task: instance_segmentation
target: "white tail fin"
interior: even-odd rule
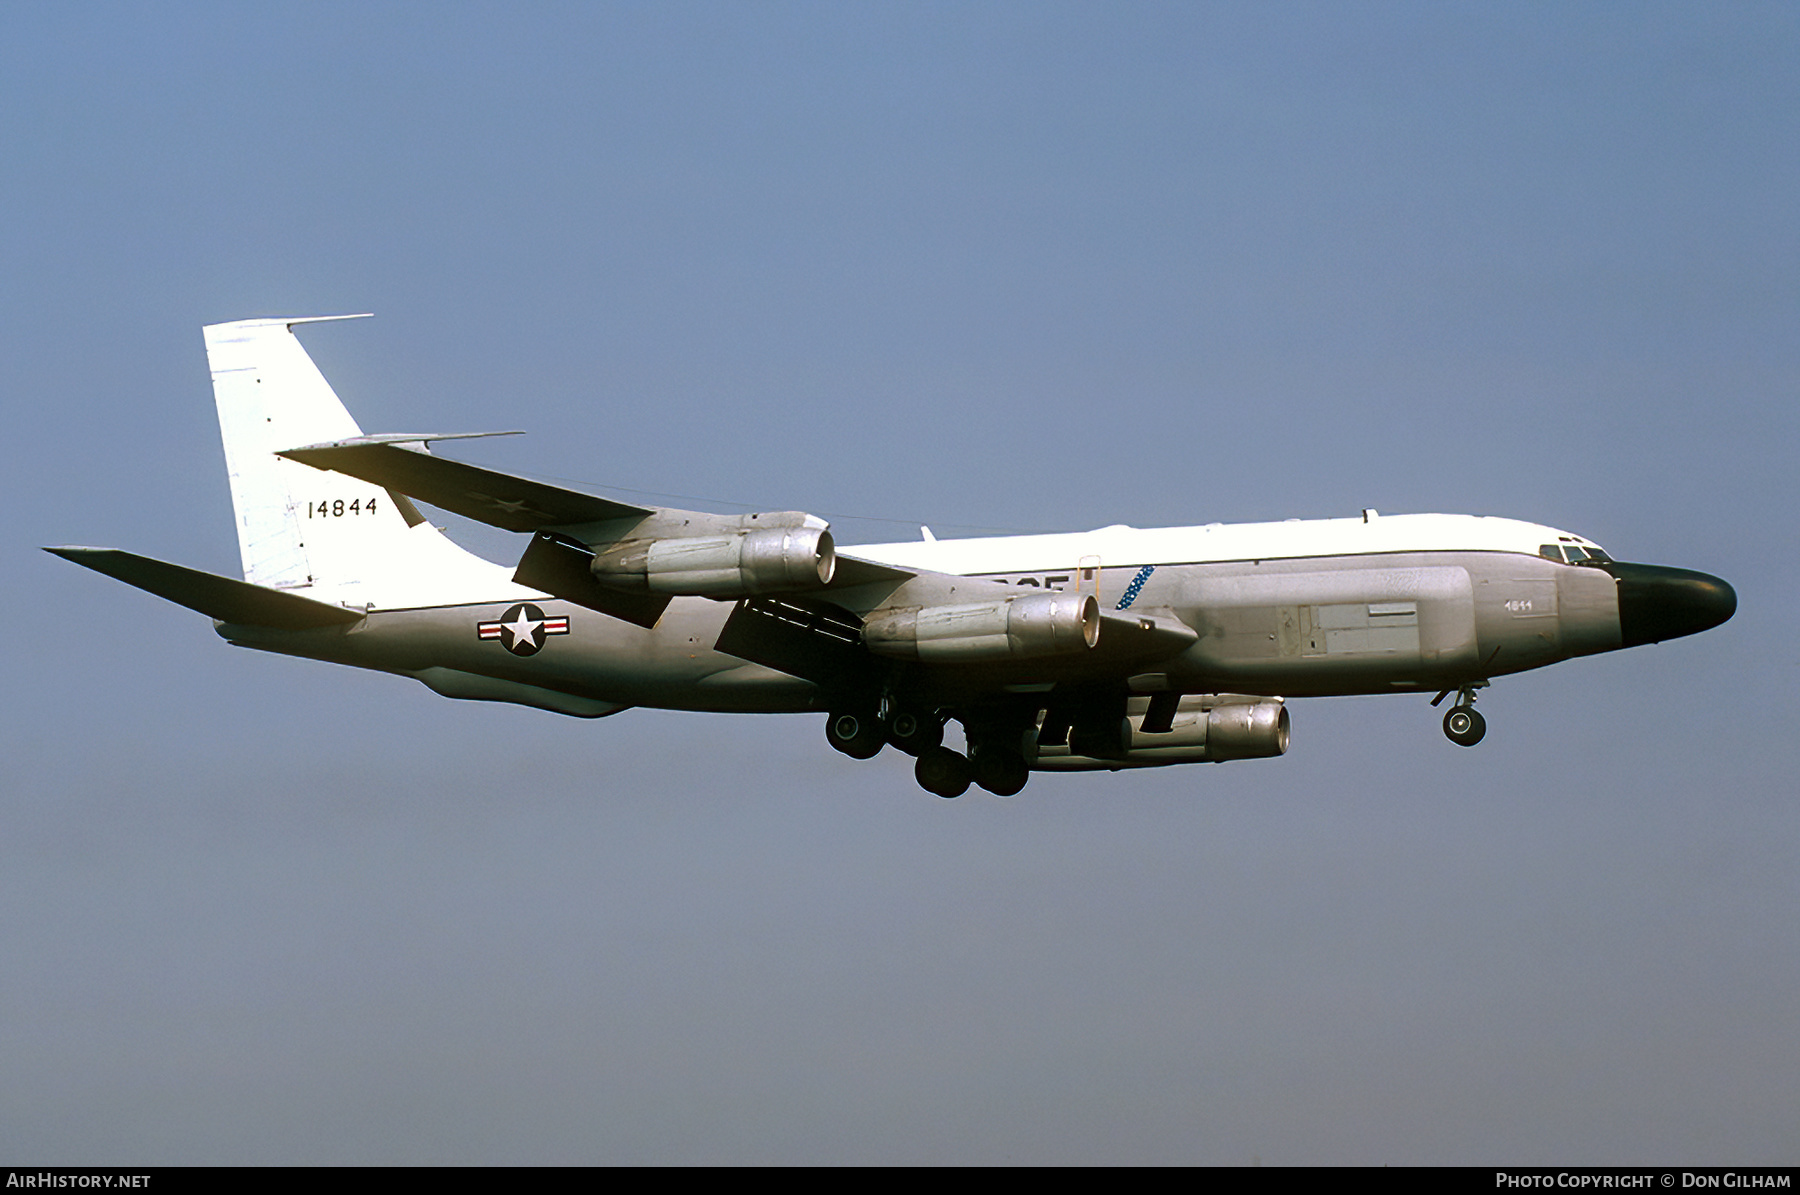
[[[323,600],[359,605],[420,605],[484,599],[506,580],[505,571],[458,548],[421,519],[409,501],[375,485],[280,458],[277,451],[360,436],[362,432],[291,331],[295,325],[358,316],[246,320],[206,326],[204,332],[232,494],[245,579],[257,585],[286,590],[307,590]]]

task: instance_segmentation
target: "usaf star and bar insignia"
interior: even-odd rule
[[[540,607],[530,603],[512,605],[499,620],[477,623],[478,635],[481,640],[498,640],[513,654],[521,656],[535,655],[543,646],[548,636],[569,634],[569,617],[546,617]]]

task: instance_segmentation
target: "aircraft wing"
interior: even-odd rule
[[[1042,616],[1048,593],[1015,587],[1000,581],[920,570],[904,570],[839,554],[834,582],[817,590],[751,597],[738,601],[716,644],[717,650],[839,690],[878,687],[880,675],[898,665],[962,690],[998,692],[1013,684],[1047,689],[1057,684],[1121,685],[1154,662],[1180,654],[1196,642],[1198,634],[1168,611],[1133,611],[1130,616],[1093,610],[1094,635],[1085,642],[1065,637],[1055,654],[1038,654],[1024,642],[1033,635],[1004,609],[1015,603],[1039,603],[1026,622]],[[1082,606],[1079,594],[1057,593],[1065,618]],[[918,627],[936,629],[929,641]]]
[[[406,442],[388,435],[300,447],[276,454],[316,468],[339,472],[398,492],[478,522],[517,532],[626,520],[636,523],[656,513],[654,508],[622,503],[431,455],[421,447],[405,446],[431,440],[462,437],[422,436]]]

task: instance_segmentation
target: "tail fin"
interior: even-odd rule
[[[357,437],[362,432],[291,331],[298,324],[362,317],[331,316],[245,320],[207,326],[204,333],[230,482],[245,581],[281,590],[307,590],[322,600],[354,604],[409,605],[468,600],[472,588],[483,591],[501,570],[446,541],[403,496],[340,473],[318,470],[274,455],[282,450]]]

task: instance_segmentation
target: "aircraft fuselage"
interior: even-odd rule
[[[1538,548],[1579,539],[1551,528],[1502,519],[1426,515],[1164,529],[1109,528],[1087,533],[879,545],[844,549],[857,557],[1031,588],[1092,591],[1108,614],[1167,611],[1199,635],[1187,651],[1155,663],[1145,687],[1188,693],[1227,692],[1290,697],[1444,690],[1628,645],[1621,618],[1621,583],[1610,571],[1654,567],[1546,560]],[[509,684],[593,702],[724,712],[794,712],[830,708],[830,694],[818,684],[714,650],[732,603],[678,597],[652,629],[634,625],[516,585],[496,565],[493,601],[415,609],[371,609],[366,620],[349,628],[285,631],[220,624],[220,634],[242,645],[421,677],[441,691],[459,674],[502,682],[493,699],[518,700]],[[1705,628],[1729,613],[1715,578],[1657,568],[1663,583],[1700,591],[1691,626],[1670,625],[1664,638]],[[503,619],[523,604],[558,629],[519,650]],[[1018,665],[1007,681],[1015,688],[1070,679],[1070,663],[1059,660]]]

